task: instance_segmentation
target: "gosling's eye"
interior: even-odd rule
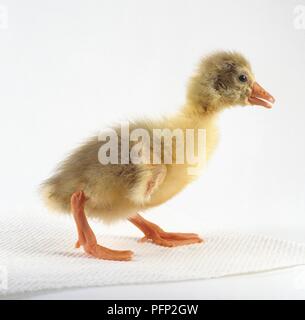
[[[247,80],[248,80],[246,75],[243,74],[239,76],[239,80],[242,82],[247,82]]]

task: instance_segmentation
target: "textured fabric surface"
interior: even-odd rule
[[[197,279],[203,279],[271,270],[305,264],[305,245],[287,241],[270,238],[262,236],[222,232],[214,232],[204,233],[205,243],[175,248],[164,248],[148,243],[144,244],[138,243],[136,238],[128,237],[102,236],[99,232],[99,224],[91,222],[100,242],[107,246],[117,249],[132,249],[135,253],[134,261],[128,262],[117,262],[97,260],[86,255],[82,250],[73,248],[76,237],[75,228],[71,220],[60,216],[46,214],[41,212],[22,215],[0,215],[0,278],[0,295],[3,296],[17,293],[59,288],[98,286],[121,284],[144,283]],[[4,288],[5,280],[7,270],[7,288]]]

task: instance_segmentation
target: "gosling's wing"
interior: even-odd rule
[[[132,187],[130,188],[128,196],[130,200],[138,204],[142,205],[150,201],[152,195],[160,186],[163,182],[166,176],[167,170],[166,165],[162,164],[149,164],[145,165],[137,165],[137,173],[135,181]]]

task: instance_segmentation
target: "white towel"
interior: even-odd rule
[[[129,249],[135,252],[134,260],[130,262],[118,262],[98,260],[88,256],[80,249],[73,248],[76,237],[75,228],[71,220],[64,217],[39,212],[23,215],[0,215],[0,296],[4,296],[23,292],[30,292],[49,289],[143,283],[197,279],[204,279],[272,270],[305,264],[305,245],[283,240],[279,240],[262,236],[223,232],[214,232],[204,233],[205,243],[175,248],[166,248],[147,243],[138,243],[136,238],[130,237],[104,236],[99,233],[99,224],[91,222],[100,242],[109,247],[117,249]]]

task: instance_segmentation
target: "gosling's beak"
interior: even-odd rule
[[[272,104],[270,104],[275,102],[275,101],[274,97],[271,95],[263,88],[256,82],[254,82],[250,96],[248,98],[249,103],[253,105],[259,105],[268,108],[272,108]]]

